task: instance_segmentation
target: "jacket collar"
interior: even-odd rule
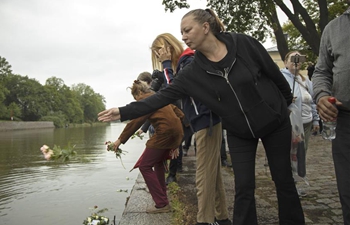
[[[237,37],[236,33],[226,32],[222,32],[215,36],[221,41],[224,42],[228,51],[228,54],[230,54],[232,63],[236,58],[237,52]],[[197,51],[195,53],[195,60],[200,66],[202,68],[207,71],[215,71],[215,70],[210,63],[206,63],[207,61],[206,57],[201,53],[202,52]]]

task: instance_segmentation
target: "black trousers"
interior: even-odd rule
[[[279,215],[279,223],[282,225],[300,225],[305,224],[304,215],[294,182],[292,174],[290,159],[291,135],[291,125],[288,117],[279,128],[264,137],[260,137],[264,146],[268,160],[272,178],[275,184],[278,202]],[[227,131],[227,139],[233,167],[235,183],[235,197],[233,219],[233,224],[238,225],[258,225],[257,220],[255,196],[255,161],[258,142],[258,138],[246,139],[240,138]]]
[[[221,157],[221,161],[227,160],[226,147],[226,141],[224,135],[224,131],[223,129],[222,141],[220,153]]]
[[[350,225],[350,137],[350,112],[344,111],[339,110],[337,121],[336,134],[336,138],[332,142],[332,152],[335,169],[338,190],[343,213],[344,225]]]

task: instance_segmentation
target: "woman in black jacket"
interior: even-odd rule
[[[110,109],[99,113],[99,120],[104,121],[133,119],[151,112],[186,96],[190,96],[204,104],[216,114],[221,117],[223,126],[227,131],[227,138],[235,176],[235,199],[233,225],[252,225],[257,224],[256,208],[254,195],[255,187],[255,159],[258,142],[261,138],[266,152],[272,177],[275,184],[278,201],[279,217],[280,224],[305,224],[303,212],[292,175],[290,159],[291,128],[287,106],[292,102],[292,94],[288,83],[263,46],[254,38],[241,34],[224,32],[223,25],[214,12],[209,9],[197,9],[189,12],[182,18],[181,25],[182,38],[188,47],[196,51],[194,60],[179,72],[171,85],[154,95],[141,101],[131,103],[123,107]]]

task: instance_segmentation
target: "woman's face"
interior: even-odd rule
[[[295,63],[291,61],[292,56],[295,56],[296,54],[301,55],[301,54],[297,52],[294,52],[290,54],[286,60],[285,58],[285,67],[293,74],[299,74],[300,69],[301,65],[301,63],[297,63],[295,67]]]
[[[201,24],[194,20],[193,16],[189,15],[189,16],[184,17],[181,22],[181,29],[182,39],[188,47],[192,49],[193,50],[200,50],[200,48],[205,39],[206,35],[209,31],[209,26],[207,23]]]

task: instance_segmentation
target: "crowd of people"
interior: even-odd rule
[[[155,204],[146,211],[150,213],[168,212],[170,208],[166,193],[166,183],[163,165],[164,160],[172,158],[176,166],[180,165],[177,150],[192,134],[196,145],[196,183],[198,203],[197,225],[215,224],[224,225],[251,225],[258,224],[255,197],[255,158],[259,140],[263,144],[277,196],[279,224],[305,224],[304,215],[292,170],[290,153],[292,132],[289,107],[292,103],[299,107],[305,135],[305,149],[307,151],[310,134],[319,129],[319,117],[324,121],[337,120],[337,137],[332,143],[332,149],[339,193],[345,225],[350,225],[350,138],[350,107],[349,94],[350,57],[345,46],[349,46],[350,34],[345,28],[350,25],[350,7],[344,14],[328,24],[322,34],[319,56],[311,79],[306,75],[300,75],[300,63],[292,64],[291,57],[302,54],[294,50],[286,55],[285,68],[279,69],[263,46],[253,37],[233,32],[226,32],[223,24],[212,10],[208,9],[191,10],[182,17],[181,24],[182,41],[189,47],[184,49],[181,42],[172,35],[167,33],[158,35],[151,46],[153,68],[162,71],[164,87],[154,92],[150,87],[151,80],[143,82],[139,80],[134,81],[131,91],[136,101],[125,106],[108,109],[98,113],[99,120],[105,122],[116,120],[130,120],[120,137],[114,142],[117,147],[124,142],[148,119],[155,132],[148,141],[139,166]],[[228,216],[226,198],[221,174],[222,158],[222,147],[227,144],[223,138],[223,129],[226,129],[226,138],[234,174],[235,197],[232,222]],[[337,99],[335,107],[326,100],[332,95]],[[184,131],[187,126],[192,132],[184,138]]]

